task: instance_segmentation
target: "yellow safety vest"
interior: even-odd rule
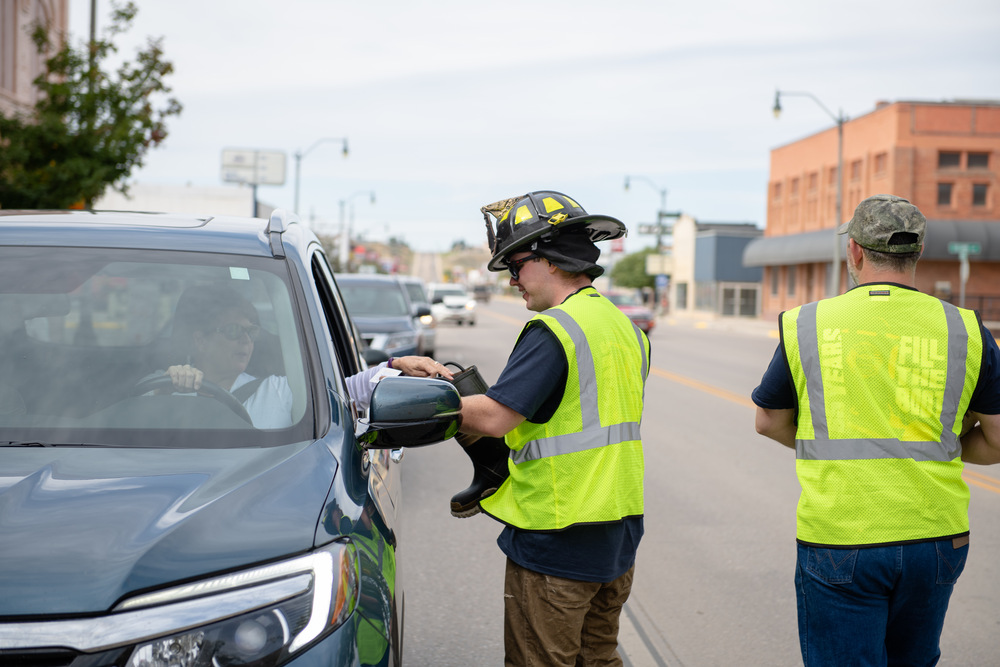
[[[505,436],[512,453],[508,465],[511,475],[494,494],[480,502],[484,512],[503,522],[524,530],[552,531],[579,524],[615,522],[643,514],[643,455],[639,430],[643,404],[644,386],[649,367],[649,339],[613,304],[590,286],[569,297],[564,303],[538,314],[527,323],[521,335],[532,326],[545,326],[556,336],[565,351],[569,373],[561,402],[549,421],[538,424],[525,421]]]
[[[960,429],[979,376],[984,345],[976,312],[962,309],[916,291],[891,284],[860,286],[840,296],[797,307],[780,315],[781,340],[797,395],[796,470],[802,489],[797,511],[797,538],[800,543],[825,546],[858,547],[947,538],[968,533],[969,490],[962,477]]]

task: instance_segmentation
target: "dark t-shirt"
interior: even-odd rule
[[[579,525],[552,532],[528,531],[506,526],[496,541],[502,551],[518,565],[540,573],[583,581],[610,582],[628,571],[634,563],[637,548],[644,531],[642,517],[632,517],[616,523]],[[488,396],[514,410],[534,423],[543,423],[551,417],[562,398],[568,373],[567,361],[561,345],[553,333],[545,326],[534,324],[529,327],[515,347],[497,382],[486,392]]]
[[[797,407],[797,399],[787,360],[779,344],[770,363],[759,384],[753,391],[751,397],[757,406],[767,409],[793,409]],[[983,337],[984,351],[979,381],[971,398],[969,409],[980,414],[1000,414],[1000,350],[991,332],[981,325]]]

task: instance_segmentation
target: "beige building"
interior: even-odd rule
[[[31,36],[34,26],[40,24],[49,26],[50,34],[65,36],[68,29],[68,0],[0,0],[0,113],[10,116],[15,113],[28,111],[37,102],[38,92],[33,83],[34,79],[44,72],[45,54],[39,54]]]

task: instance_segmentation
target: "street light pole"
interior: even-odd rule
[[[310,147],[303,151],[297,151],[294,153],[295,163],[295,179],[294,202],[294,212],[298,215],[299,209],[300,176],[301,162],[302,158],[322,143],[333,141],[337,141],[342,142],[342,153],[345,158],[349,155],[348,142],[347,138],[322,138],[313,143]]]
[[[656,249],[657,253],[660,257],[660,265],[661,271],[663,260],[662,235],[664,231],[664,221],[667,217],[666,204],[667,189],[658,187],[652,180],[644,176],[633,176],[625,175],[624,188],[627,192],[630,187],[630,179],[637,179],[643,181],[659,192],[660,196],[660,207],[657,213],[656,230]],[[659,290],[654,281],[654,311],[659,307]]]
[[[339,202],[340,224],[341,230],[339,248],[339,257],[340,271],[344,272],[348,271],[350,240],[345,211],[347,204],[357,196],[367,194],[369,195],[371,204],[375,205],[375,192],[371,190],[356,192]],[[353,223],[353,205],[352,208],[352,218],[351,222]]]
[[[840,250],[841,242],[837,230],[843,222],[842,209],[843,165],[843,126],[847,119],[842,110],[835,116],[814,94],[804,91],[784,91],[776,90],[773,112],[776,119],[781,115],[780,96],[804,96],[812,99],[837,123],[838,137],[836,181],[837,179],[835,210],[834,241],[833,262],[829,292],[831,296],[839,294],[840,290]]]

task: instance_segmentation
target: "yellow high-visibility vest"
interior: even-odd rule
[[[525,421],[505,436],[512,453],[508,464],[510,476],[495,493],[480,502],[484,511],[498,520],[521,529],[550,531],[587,523],[608,523],[643,514],[643,485],[644,463],[639,429],[643,403],[644,386],[649,367],[650,351],[648,338],[616,306],[589,286],[568,298],[564,303],[538,314],[527,323],[521,335],[531,326],[545,326],[557,337],[564,350],[568,364],[568,375],[562,400],[549,421],[538,424]]]
[[[781,340],[797,395],[796,470],[802,489],[797,511],[797,539],[802,544],[829,546],[868,546],[945,538],[967,534],[969,490],[962,477],[960,429],[979,377],[984,343],[977,314],[904,287],[888,284],[859,286],[840,296],[797,307],[780,315]]]

